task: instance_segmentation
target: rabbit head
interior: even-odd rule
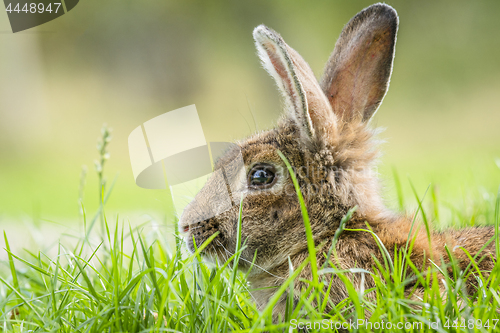
[[[188,247],[192,252],[195,248],[193,241],[199,246],[217,231],[217,236],[204,250],[205,255],[223,261],[235,251],[240,203],[243,205],[241,234],[245,247],[240,264],[244,270],[254,259],[257,267],[268,270],[283,264],[291,257],[307,248],[306,237],[298,198],[285,164],[278,154],[277,149],[288,159],[298,180],[308,211],[314,237],[318,240],[333,235],[343,217],[349,209],[357,205],[359,214],[384,214],[373,166],[377,153],[372,131],[367,125],[386,94],[392,69],[398,23],[397,11],[385,4],[375,4],[358,13],[344,28],[326,65],[322,79],[318,82],[309,66],[297,52],[286,44],[280,35],[264,25],[258,26],[253,33],[259,56],[265,69],[274,79],[283,99],[283,114],[276,127],[270,130],[258,133],[240,142],[216,163],[220,168],[231,160],[230,156],[241,153],[244,165],[241,175],[228,181],[240,183],[239,196],[233,195],[231,207],[217,215],[200,221],[200,210],[216,201],[215,195],[221,187],[238,188],[232,184],[225,184],[212,177],[184,211],[179,222],[179,229],[185,234]]]

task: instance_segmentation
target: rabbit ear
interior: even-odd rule
[[[333,135],[335,128],[335,118],[330,105],[319,85],[311,69],[299,54],[285,43],[279,34],[264,25],[260,25],[254,30],[253,34],[258,52],[264,67],[275,80],[283,96],[287,113],[297,124],[303,137],[308,141],[319,139]]]
[[[321,87],[331,104],[333,110],[337,116],[345,121],[359,120],[368,121],[376,111],[381,103],[387,91],[392,70],[398,24],[397,12],[390,6],[379,3],[366,8],[353,17],[344,28],[327,63],[321,83]]]

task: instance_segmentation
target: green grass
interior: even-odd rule
[[[478,288],[474,295],[467,295],[463,285],[469,274],[477,273],[475,263],[464,272],[453,265],[454,281],[446,277],[447,299],[440,295],[437,282],[439,271],[445,268],[440,263],[424,272],[419,272],[408,256],[413,244],[411,238],[404,249],[386,249],[380,244],[380,251],[385,254],[384,262],[377,262],[373,269],[374,273],[354,268],[348,271],[340,271],[332,261],[315,271],[313,281],[308,281],[297,305],[292,307],[293,292],[289,293],[285,317],[278,323],[272,321],[272,308],[282,294],[293,289],[294,281],[305,266],[316,261],[315,251],[323,251],[336,256],[335,249],[314,248],[314,243],[308,244],[311,256],[298,267],[290,267],[290,275],[263,310],[258,310],[249,292],[245,274],[237,271],[239,256],[246,243],[241,238],[241,210],[238,229],[239,233],[237,251],[224,263],[208,264],[200,256],[200,252],[214,236],[199,247],[193,255],[184,250],[180,236],[159,228],[146,232],[144,226],[132,228],[129,222],[117,216],[110,222],[106,215],[106,203],[113,188],[102,182],[108,132],[103,131],[103,143],[100,147],[100,162],[96,169],[101,185],[98,190],[102,202],[91,217],[82,202],[82,216],[85,232],[81,238],[63,237],[54,256],[26,251],[21,254],[11,252],[8,240],[8,235],[4,235],[9,260],[3,267],[0,276],[0,330],[12,332],[220,332],[239,331],[252,332],[288,330],[299,322],[315,331],[335,323],[348,325],[351,321],[366,320],[366,324],[357,328],[360,332],[383,331],[376,323],[407,323],[400,329],[392,327],[391,331],[429,332],[440,322],[438,331],[466,332],[475,331],[498,332],[500,315],[497,311],[500,307],[500,263],[496,265],[488,278],[478,273]],[[500,222],[500,193],[457,208],[448,209],[449,215],[443,214],[444,207],[432,187],[423,199],[414,191],[420,217],[426,224],[468,226],[485,220],[497,226],[496,241],[497,257],[500,253],[498,226]],[[349,297],[333,307],[331,313],[323,313],[330,301],[326,295],[331,282],[324,277],[332,273],[338,274],[349,292]],[[416,285],[427,285],[422,301],[411,301],[404,296],[405,286],[411,282],[407,277],[411,270],[416,275]],[[373,275],[377,286],[367,291],[354,285],[348,278],[349,274]],[[299,192],[306,234],[312,236],[306,208]],[[352,209],[343,220],[334,238],[338,238],[343,229],[348,230],[348,222]],[[376,293],[375,302],[365,296],[368,292]],[[400,195],[398,203],[413,201]],[[480,320],[483,328],[476,327]],[[396,172],[397,184],[401,183]]]

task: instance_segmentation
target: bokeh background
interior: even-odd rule
[[[4,228],[29,228],[31,222],[70,225],[78,223],[82,165],[88,168],[83,194],[86,211],[93,212],[98,206],[97,179],[93,161],[98,158],[96,144],[103,122],[113,128],[113,138],[109,146],[110,157],[105,170],[109,183],[118,174],[117,182],[107,206],[107,215],[133,220],[146,215],[163,219],[167,200],[165,191],[141,189],[135,185],[128,156],[127,137],[134,128],[157,115],[195,103],[208,141],[231,141],[242,138],[254,131],[272,127],[280,113],[280,99],[272,80],[261,67],[253,46],[252,29],[261,22],[275,29],[307,60],[318,78],[344,24],[372,1],[159,1],[108,0],[104,1],[81,1],[75,9],[56,20],[21,33],[11,34],[6,13],[0,13],[0,225]],[[380,136],[385,142],[379,168],[388,204],[396,208],[396,192],[392,170],[398,171],[408,208],[415,204],[408,179],[412,181],[421,196],[431,183],[440,199],[454,207],[468,205],[470,199],[492,196],[500,184],[500,1],[397,1],[387,1],[399,12],[400,20],[395,63],[390,90],[372,124],[386,128]]]

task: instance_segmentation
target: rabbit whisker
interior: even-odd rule
[[[257,300],[250,292],[247,286],[245,285],[243,285],[243,288],[246,290],[256,303],[257,303]],[[230,252],[222,245],[220,241],[217,240],[217,242],[218,242],[220,246],[222,246],[227,253],[231,254],[231,252]],[[228,260],[228,256],[227,259],[224,260],[226,261]]]
[[[272,276],[281,279],[286,280],[286,278],[275,275],[268,271],[262,267],[254,263],[253,262],[253,266],[257,267],[258,268]],[[231,255],[234,255],[234,253],[232,253],[228,250],[217,240],[218,244],[223,247],[225,251]],[[252,262],[244,258],[240,257],[240,260],[242,260],[250,264],[252,264]]]
[[[203,226],[196,226],[198,227],[190,228],[190,230],[195,230]]]
[[[224,252],[223,252],[221,248],[220,253],[221,251],[221,256],[223,260],[223,262],[227,262],[229,260],[229,256],[227,252],[228,251]],[[222,244],[217,240],[217,241],[222,247]]]

